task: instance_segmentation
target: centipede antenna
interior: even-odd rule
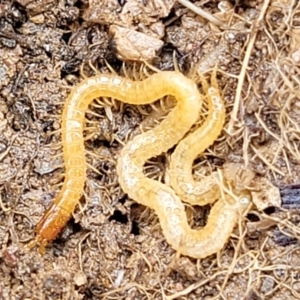
[[[36,237],[35,239],[34,239],[25,245],[25,248],[29,250],[30,250],[35,247],[38,243],[38,241]]]
[[[44,254],[46,251],[47,242],[46,240],[43,240],[39,241],[39,248],[38,252],[42,255],[44,255]]]

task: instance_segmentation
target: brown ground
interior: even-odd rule
[[[209,71],[216,63],[223,72],[219,74],[218,81],[228,108],[227,124],[221,138],[199,161],[195,168],[195,174],[207,166],[213,169],[227,161],[244,163],[247,168],[270,180],[277,186],[292,185],[300,182],[299,126],[300,110],[299,101],[300,71],[300,6],[296,0],[242,0],[233,2],[214,0],[200,0],[196,5],[211,13],[230,28],[217,26],[200,17],[180,4],[163,0],[151,0],[138,4],[137,0],[119,1],[80,0],[28,0],[4,1],[0,3],[0,267],[0,299],[243,299],[300,299],[300,280],[299,271],[300,249],[296,239],[299,235],[297,194],[287,194],[291,189],[283,189],[282,194],[290,213],[269,209],[263,213],[254,208],[240,228],[243,238],[238,238],[238,229],[225,249],[218,255],[197,261],[186,257],[178,258],[165,241],[155,214],[150,210],[135,203],[126,197],[118,185],[115,166],[123,142],[134,134],[145,115],[140,108],[109,101],[104,108],[92,109],[102,117],[87,114],[87,119],[97,120],[96,127],[88,130],[91,136],[86,143],[87,150],[97,154],[101,159],[88,155],[89,162],[99,173],[89,169],[86,190],[88,201],[82,200],[73,217],[61,234],[48,248],[42,257],[35,248],[28,250],[23,247],[33,239],[35,226],[59,190],[60,176],[63,172],[61,157],[53,157],[62,151],[54,148],[61,136],[48,134],[59,128],[62,105],[69,91],[63,86],[74,85],[80,81],[79,68],[84,65],[84,72],[87,76],[94,74],[88,62],[102,72],[108,72],[105,59],[118,73],[122,73],[120,59],[147,59],[160,70],[173,69],[173,53],[181,70],[186,74],[191,70]],[[163,155],[148,164],[147,173],[158,180],[164,177],[168,155]],[[193,222],[195,226],[202,225],[207,209],[196,208]],[[128,71],[133,64],[127,63]],[[137,35],[139,43],[134,44]],[[133,43],[134,49],[127,48]]]

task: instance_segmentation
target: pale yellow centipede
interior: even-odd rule
[[[153,75],[142,81],[134,81],[114,75],[100,75],[86,79],[72,90],[65,104],[62,119],[62,134],[63,152],[65,161],[66,175],[62,189],[52,205],[47,211],[37,226],[36,230],[37,234],[36,239],[32,244],[40,243],[42,252],[47,243],[54,239],[69,219],[82,195],[86,177],[86,164],[83,133],[83,128],[85,113],[90,103],[97,97],[111,97],[130,104],[148,104],[166,95],[173,95],[177,100],[177,105],[158,126],[136,137],[123,148],[117,167],[120,185],[127,194],[134,200],[155,210],[159,218],[165,237],[174,249],[192,257],[201,258],[213,253],[222,248],[236,223],[239,213],[248,207],[249,203],[248,198],[241,197],[241,201],[234,201],[229,197],[219,200],[213,207],[206,227],[201,230],[192,230],[188,225],[183,205],[180,199],[170,187],[145,177],[143,173],[143,166],[148,159],[160,154],[179,142],[198,119],[202,101],[202,97],[195,83],[178,72],[171,72],[165,71]],[[215,86],[208,89],[209,95],[209,100],[212,104],[210,116],[200,131],[204,131],[208,128],[215,129],[214,134],[207,133],[206,146],[212,143],[219,134],[223,125],[224,115],[223,103],[218,93],[218,88]],[[179,191],[178,186],[174,178],[181,167],[183,159],[180,153],[189,146],[189,139],[183,139],[179,144],[181,150],[177,150],[172,158],[171,171],[173,188]],[[188,157],[196,156],[199,152],[195,150]],[[177,167],[176,161],[180,162]]]

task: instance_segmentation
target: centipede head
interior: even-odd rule
[[[25,246],[29,249],[31,249],[36,246],[39,245],[39,252],[42,256],[45,252],[45,250],[47,243],[48,245],[48,241],[43,239],[40,235],[37,235],[33,241],[32,241],[27,245]]]
[[[48,243],[54,240],[68,221],[71,215],[70,213],[61,207],[53,204],[46,212],[42,218],[37,225],[36,230],[36,236],[34,240],[27,245],[28,248],[32,248],[39,244],[39,253],[42,254],[45,252],[45,248]]]

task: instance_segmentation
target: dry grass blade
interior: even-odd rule
[[[254,43],[255,43],[256,37],[258,32],[261,28],[262,22],[270,2],[270,0],[264,0],[264,2],[260,11],[260,13],[256,21],[253,23],[247,47],[239,77],[233,109],[231,113],[231,117],[228,126],[228,133],[231,134],[233,133],[233,129],[234,125],[238,120],[237,119],[238,110],[239,110],[242,93],[242,90],[246,73]]]
[[[224,23],[217,18],[211,14],[200,8],[194,5],[194,4],[187,0],[178,0],[178,2],[189,9],[202,17],[207,20],[214,24],[223,28],[223,29],[227,29],[228,28],[227,24]]]

